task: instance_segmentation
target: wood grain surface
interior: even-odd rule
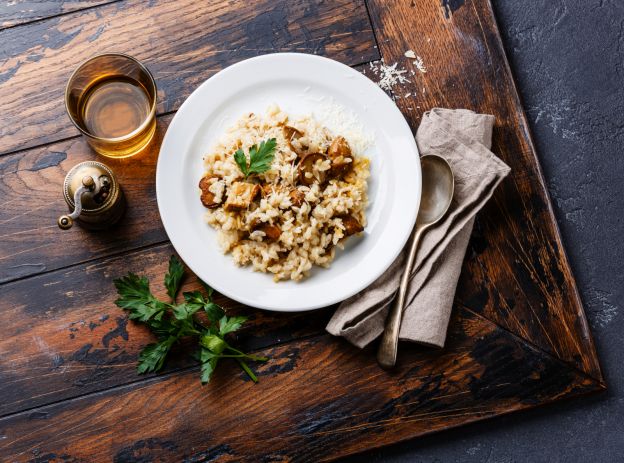
[[[0,456],[8,461],[56,462],[213,461],[323,461],[485,418],[605,389],[596,353],[559,234],[526,121],[503,50],[489,1],[390,0],[284,1],[193,1],[33,2],[26,0],[0,9],[0,309]],[[254,365],[261,382],[255,386],[233,365],[222,364],[208,386],[200,386],[196,364],[179,345],[162,375],[136,376],[137,355],[152,335],[128,320],[116,306],[112,280],[131,270],[151,277],[157,294],[172,249],[163,231],[155,199],[154,173],[160,142],[178,106],[197,85],[225,66],[245,58],[274,51],[299,51],[325,55],[355,67],[376,81],[379,77],[366,63],[380,59],[407,71],[408,82],[393,86],[392,96],[415,132],[423,112],[435,106],[463,107],[496,115],[493,149],[513,170],[477,219],[460,280],[447,345],[442,351],[401,344],[398,370],[389,374],[376,366],[373,346],[362,352],[323,332],[333,308],[302,314],[276,314],[254,310],[217,295],[220,304],[252,318],[234,341],[244,349],[263,352],[272,358],[266,365]],[[96,157],[68,122],[62,100],[64,85],[71,71],[88,56],[111,50],[126,52],[144,61],[155,74],[159,87],[158,134],[149,150],[130,160],[104,160],[118,175],[130,205],[122,222],[108,232],[59,231],[54,221],[66,208],[60,192],[64,176],[75,163]],[[403,54],[411,49],[423,60],[420,68]],[[190,275],[184,287],[197,288],[197,280]]]
[[[0,450],[11,462],[42,458],[46,461],[106,462],[115,461],[281,461],[318,462],[438,430],[551,401],[563,396],[584,393],[594,388],[593,380],[538,350],[481,317],[466,310],[458,310],[452,325],[451,341],[443,352],[411,347],[402,350],[398,369],[391,374],[380,369],[372,359],[375,355],[370,349],[363,351],[324,335],[260,351],[272,361],[255,369],[261,381],[257,384],[250,382],[231,365],[225,365],[209,386],[200,387],[197,368],[163,376],[74,400],[22,413],[0,421]]]
[[[423,111],[436,106],[467,108],[496,116],[492,150],[511,167],[511,174],[501,185],[480,217],[478,238],[473,238],[471,258],[467,259],[458,293],[462,303],[594,377],[602,377],[575,283],[568,264],[532,143],[525,115],[519,101],[489,2],[470,1],[455,11],[419,7],[421,3],[402,0],[369,1],[370,11],[382,55],[388,63],[398,62],[415,72],[410,83],[394,90],[397,103],[415,132]],[[403,53],[412,48],[423,60],[427,73],[422,73]],[[412,93],[408,98],[401,96]]]
[[[118,2],[0,31],[0,42],[3,46],[0,64],[0,154],[55,141],[78,133],[65,114],[63,98],[65,85],[72,71],[83,61],[98,53],[122,51],[144,62],[154,75],[158,86],[158,113],[174,111],[197,85],[224,67],[237,61],[262,54],[287,51],[320,54],[354,65],[379,58],[365,5],[355,0],[334,0],[330,2],[302,0],[213,1],[199,2],[192,0],[164,0],[151,2],[135,1]]]
[[[0,2],[0,30],[6,28],[34,21],[64,14],[92,7],[114,2],[120,0],[56,0],[52,1],[46,0],[4,0]]]
[[[128,321],[125,313],[113,304],[117,296],[112,280],[130,271],[147,276],[156,295],[165,299],[166,294],[162,282],[173,248],[168,244],[130,254],[53,272],[0,287],[3,308],[0,312],[0,398],[0,416],[10,413],[140,380],[136,373],[136,363],[140,349],[153,339],[149,331]],[[243,312],[251,319],[239,333],[237,342],[245,349],[256,349],[323,332],[330,313],[326,310],[294,314],[279,314],[249,309],[219,295],[217,301],[234,313]],[[172,371],[196,363],[187,356],[178,355],[166,366]],[[184,290],[201,289],[196,278],[189,273]]]

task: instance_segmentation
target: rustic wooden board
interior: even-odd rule
[[[0,154],[58,140],[78,133],[66,116],[63,101],[64,87],[72,71],[83,61],[97,53],[122,50],[144,62],[154,74],[158,87],[159,113],[175,110],[197,85],[224,67],[242,59],[273,52],[290,51],[323,54],[352,65],[379,58],[365,5],[355,0],[335,0],[330,2],[302,0],[261,0],[250,2],[174,0],[156,2],[130,1],[118,2],[0,31],[0,43],[4,47],[0,67],[0,100],[3,104],[0,120]]]
[[[261,381],[255,385],[236,372],[235,366],[225,366],[209,387],[199,387],[196,369],[164,376],[125,387],[22,413],[0,422],[1,448],[8,461],[23,461],[35,457],[48,461],[130,462],[142,457],[146,461],[290,461],[315,462],[330,459],[453,426],[524,408],[592,390],[594,381],[477,315],[462,309],[452,324],[452,340],[442,353],[411,347],[402,350],[399,367],[391,376],[374,364],[372,350],[362,351],[324,335],[261,351],[274,360],[256,369]]]
[[[166,294],[161,282],[170,256],[175,252],[168,243],[139,252],[53,272],[0,287],[3,308],[0,312],[0,398],[0,416],[18,411],[136,381],[136,359],[141,348],[152,340],[148,330],[129,322],[124,313],[113,304],[117,296],[111,281],[129,271],[149,276],[155,294],[163,298]],[[245,348],[254,349],[322,333],[329,316],[327,311],[293,314],[276,314],[244,308],[239,304],[220,296],[218,301],[234,312],[243,312],[250,317],[250,324],[241,330],[238,341]],[[171,371],[196,363],[186,356],[180,356],[166,368]],[[197,280],[193,277],[188,279],[185,286],[190,290],[200,289]],[[45,392],[42,389],[39,378],[45,378]],[[23,294],[30,294],[26,301]]]
[[[327,460],[457,425],[605,388],[594,346],[558,232],[538,162],[488,0],[393,0],[260,2],[186,1],[121,1],[100,6],[90,2],[56,2],[19,19],[0,32],[0,102],[0,199],[0,346],[0,455],[9,461],[314,461]],[[372,349],[361,351],[322,333],[332,309],[306,314],[273,314],[249,309],[219,296],[225,306],[253,317],[248,327],[235,340],[246,349],[263,351],[273,358],[267,365],[255,366],[262,382],[253,386],[232,366],[222,365],[210,385],[201,388],[194,360],[175,355],[162,375],[138,377],[134,370],[139,349],[152,338],[145,330],[127,321],[115,304],[111,280],[133,269],[159,282],[172,251],[161,226],[155,202],[154,169],[161,138],[180,102],[203,80],[230,63],[264,52],[293,50],[324,54],[353,66],[381,58],[408,70],[409,83],[394,87],[393,97],[415,131],[424,110],[435,106],[464,107],[495,114],[494,149],[513,169],[478,219],[461,277],[447,347],[440,351],[401,345],[399,369],[390,375],[377,367]],[[159,134],[150,150],[126,162],[105,160],[119,175],[131,206],[122,224],[106,233],[88,233],[78,228],[60,233],[54,221],[64,207],[59,188],[66,172],[77,162],[94,157],[63,115],[63,85],[75,65],[93,53],[116,49],[143,59],[157,76],[160,92]],[[411,48],[422,58],[428,72],[422,74],[403,53]],[[356,67],[374,79],[367,65]],[[197,287],[197,281],[189,277],[187,288]]]
[[[394,92],[398,97],[412,91],[415,96],[395,100],[415,131],[423,111],[436,106],[465,107],[497,117],[492,150],[512,168],[510,178],[504,181],[480,218],[478,243],[473,240],[473,250],[479,250],[479,259],[468,259],[459,290],[459,299],[471,309],[483,312],[488,318],[595,377],[602,378],[576,287],[561,242],[527,124],[506,59],[491,7],[487,1],[454,2],[455,6],[464,4],[454,11],[422,6],[434,2],[412,2],[404,0],[369,1],[372,20],[382,56],[389,63],[399,62],[413,71],[415,67],[404,55],[405,50],[412,49],[423,59],[427,73],[416,72],[409,86]]]
[[[0,29],[10,27],[75,11],[114,2],[120,0],[56,0],[52,1],[40,0],[3,0],[0,4]]]
[[[59,233],[56,218],[68,210],[63,198],[60,194],[66,173],[76,164],[94,157],[83,138],[78,137],[18,153],[0,157],[0,193],[3,204],[0,210],[1,235],[0,246],[0,281],[8,281],[49,271],[91,259],[163,241],[166,237],[157,209],[155,194],[155,170],[160,142],[173,115],[159,117],[157,133],[153,144],[139,156],[128,160],[111,161],[100,159],[113,168],[123,186],[128,205],[123,221],[109,233],[91,233],[76,227],[66,233]]]

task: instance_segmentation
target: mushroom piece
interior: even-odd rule
[[[273,186],[270,184],[264,184],[262,185],[261,186],[261,196],[263,197],[267,197],[271,194],[273,190]]]
[[[296,189],[291,190],[289,194],[292,206],[296,207],[300,207],[303,203],[305,199],[305,193],[304,193],[298,189],[294,188]]]
[[[327,159],[326,155],[319,153],[310,153],[303,157],[298,167],[298,176],[301,183],[308,186],[316,182],[323,184],[326,178],[326,174],[325,171],[316,171],[316,176],[314,167],[318,161],[323,161]]]
[[[227,199],[224,205],[224,209],[227,211],[236,211],[245,209],[249,207],[253,200],[257,198],[261,191],[261,189],[259,185],[246,182],[234,182],[228,192]]]
[[[342,215],[338,216],[342,221],[344,228],[344,232],[345,236],[350,236],[361,232],[365,229],[356,218],[351,215]]]
[[[344,137],[338,135],[332,142],[328,150],[328,156],[331,161],[330,175],[335,178],[341,177],[348,173],[353,168],[353,159],[352,152],[348,143]]]
[[[212,175],[206,175],[200,180],[199,185],[199,189],[201,190],[201,194],[200,199],[204,207],[213,209],[219,207],[222,201],[215,201],[215,194],[210,191],[210,188],[214,182],[214,181],[218,181],[219,177]]]
[[[291,126],[285,125],[282,129],[284,136],[288,143],[291,150],[295,152],[299,158],[305,155],[304,148],[298,143],[298,139],[305,135],[301,131]]]
[[[267,240],[272,241],[277,241],[281,234],[281,229],[279,226],[266,223],[261,223],[254,227],[252,231],[260,231],[264,233]]]
[[[290,142],[295,139],[299,138],[303,136],[303,132],[291,126],[285,125],[282,129],[284,137],[285,137],[288,142]]]
[[[262,186],[261,184],[261,189],[262,197],[268,197],[271,193],[275,192],[279,192],[282,191],[282,186],[273,184],[263,184]]]

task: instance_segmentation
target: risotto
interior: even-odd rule
[[[333,133],[311,116],[291,117],[273,104],[263,116],[250,113],[245,115],[228,130],[214,148],[204,158],[206,171],[199,184],[201,202],[207,209],[205,217],[208,224],[217,230],[219,244],[225,253],[230,253],[237,265],[250,266],[257,271],[273,273],[275,281],[291,279],[300,280],[308,275],[313,266],[328,267],[334,258],[337,247],[342,248],[348,237],[361,235],[366,225],[367,181],[369,174],[369,160],[354,150],[356,143],[351,143],[339,133]]]

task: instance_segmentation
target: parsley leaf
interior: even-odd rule
[[[245,176],[246,178],[249,174],[249,172],[247,164],[247,159],[242,149],[238,149],[234,154],[234,157],[235,161],[238,165],[242,172]]]
[[[223,336],[228,333],[238,330],[247,319],[247,317],[240,316],[228,318],[227,316],[223,316],[219,321],[219,335]]]
[[[204,298],[202,294],[198,291],[194,291],[192,292],[184,292],[183,295],[188,306],[204,310],[211,325],[216,325],[220,319],[225,313],[223,309],[218,305],[210,301],[210,295],[208,298]]]
[[[207,294],[197,291],[183,292],[184,302],[176,305],[175,301],[184,275],[184,265],[173,255],[169,262],[169,269],[163,280],[171,303],[160,301],[151,293],[148,279],[132,273],[113,281],[119,296],[115,302],[120,308],[128,312],[129,318],[145,325],[157,336],[158,342],[147,344],[139,354],[137,370],[139,374],[161,371],[173,344],[184,338],[195,337],[201,348],[197,359],[201,363],[200,380],[204,384],[210,380],[219,360],[223,358],[234,358],[253,381],[257,383],[257,378],[245,361],[268,361],[265,357],[247,354],[229,345],[225,338],[227,334],[239,330],[248,318],[241,316],[227,317],[224,309],[212,301],[213,289],[201,282]]]
[[[173,336],[158,343],[147,344],[139,354],[139,362],[137,370],[139,374],[142,374],[155,371],[159,371],[163,365],[166,357],[175,339]]]
[[[209,303],[204,306],[204,310],[212,326],[217,326],[219,320],[225,313],[223,309],[218,305],[214,303]]]
[[[172,310],[174,317],[178,320],[186,320],[203,307],[201,305],[185,304],[181,304],[174,307]]]
[[[190,291],[188,292],[183,292],[183,296],[187,304],[192,305],[197,305],[201,307],[211,298],[209,296],[206,300],[200,291]]]
[[[135,273],[130,273],[125,277],[113,281],[116,287],[120,297],[114,302],[121,308],[134,310],[152,297],[149,286],[149,281],[144,277],[138,277]]]
[[[173,255],[172,255],[169,262],[169,268],[168,272],[165,276],[165,285],[168,294],[171,300],[171,302],[175,302],[176,296],[179,290],[180,285],[184,272],[184,267],[180,260]]]
[[[276,138],[272,138],[261,142],[259,146],[255,144],[249,148],[249,166],[247,163],[247,157],[242,149],[238,149],[234,154],[234,158],[245,177],[254,174],[259,174],[265,172],[270,169],[272,163],[275,155],[276,142]]]
[[[273,161],[276,147],[276,138],[272,138],[261,142],[258,148],[255,144],[249,150],[250,158],[249,173],[261,173],[269,170]]]
[[[205,384],[209,382],[218,362],[219,358],[215,356],[206,361],[201,363],[201,372],[200,379],[202,384]]]
[[[167,308],[165,304],[155,298],[151,293],[149,286],[149,281],[144,277],[139,277],[133,273],[129,273],[126,277],[121,278],[114,281],[119,297],[115,302],[116,305],[125,310],[129,311],[129,318],[141,321],[146,322],[153,318],[158,319],[162,317],[163,311]]]

